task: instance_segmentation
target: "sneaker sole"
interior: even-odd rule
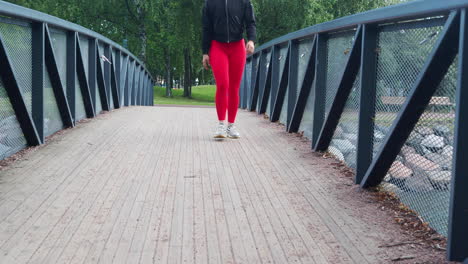
[[[233,139],[239,139],[242,137],[238,136],[236,137],[230,136],[228,136],[228,138]]]
[[[227,138],[224,136],[214,136],[214,139],[217,140],[223,140]]]

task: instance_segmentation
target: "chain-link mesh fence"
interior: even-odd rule
[[[315,79],[314,79],[311,90],[308,97],[301,121],[298,132],[303,134],[303,136],[311,140],[312,139],[312,135],[314,115],[314,108],[315,92],[313,88],[314,86],[315,88]]]
[[[285,66],[288,49],[288,44],[283,44],[275,51],[274,56],[275,56],[272,60],[272,67],[274,61],[276,63],[274,68],[272,68],[271,86],[270,95],[268,99],[268,103],[266,113],[267,116],[270,116],[272,113],[272,108],[276,100],[283,70]]]
[[[125,96],[125,87],[127,76],[127,72],[128,68],[127,66],[128,60],[128,56],[123,56],[122,54],[121,58],[121,62],[120,75],[121,75],[120,80],[120,98],[121,106],[123,106],[126,99]]]
[[[78,79],[78,75],[79,74],[75,73],[75,109],[76,121],[79,121],[86,118],[86,112],[83,97]]]
[[[342,32],[330,34],[327,41],[327,75],[326,79],[325,102],[325,118],[327,117],[337,91],[339,83],[345,68],[346,63],[349,57],[350,52],[354,41],[355,30],[350,31]]]
[[[80,46],[81,50],[82,57],[85,71],[85,74],[88,80],[89,77],[89,38],[86,37],[82,35],[79,35]]]
[[[65,31],[60,30],[53,28],[49,28],[51,40],[54,51],[56,61],[59,72],[60,78],[65,94],[67,93],[66,85],[67,81],[67,73],[66,75],[67,67],[67,36]]]
[[[425,20],[417,22],[400,23],[382,26],[379,30],[378,38],[377,57],[376,95],[375,118],[374,141],[374,157],[381,147],[382,142],[388,134],[389,130],[408,95],[437,39],[438,35],[442,28],[443,21],[438,19],[441,22],[437,24],[430,20]]]
[[[263,98],[262,98],[264,94],[266,89],[265,84],[266,86],[267,76],[268,70],[270,66],[271,56],[271,50],[270,50],[265,53],[262,53],[261,57],[259,71],[260,69],[259,80],[259,91],[257,101],[256,111],[259,112],[260,110],[261,103]]]
[[[252,62],[251,60],[247,62],[245,70],[245,92],[246,94],[244,95],[246,102],[245,107],[248,108],[249,103],[250,105],[251,92],[252,66]]]
[[[251,98],[250,102],[253,103],[254,101],[254,97],[253,99],[255,88],[256,90],[256,83],[260,80],[257,80],[258,76],[257,73],[259,69],[260,63],[260,56],[257,56],[253,58],[252,72],[251,93]],[[258,101],[258,98],[257,99]]]
[[[25,147],[27,143],[25,139],[21,128],[19,124],[5,89],[2,79],[0,77],[0,160],[1,160],[19,151]]]
[[[415,211],[433,228],[443,235],[447,235],[448,216],[450,193],[450,186],[452,174],[452,163],[454,136],[455,104],[457,72],[457,60],[455,60],[444,79],[437,89],[428,106],[409,137],[385,179],[384,188],[396,194],[401,200],[405,204]]]
[[[313,47],[313,38],[309,38],[305,39],[299,40],[298,65],[298,79],[296,93],[296,100],[301,92],[302,84],[304,81],[305,75],[310,58]]]
[[[32,33],[31,24],[3,18],[0,22],[0,36],[4,44],[12,65],[14,73],[26,104],[29,114],[31,114],[32,108]]]
[[[136,78],[135,84],[135,88],[136,88],[134,92],[135,92],[134,96],[134,100],[138,103],[138,97],[140,90],[141,71],[141,68],[139,67],[137,67],[135,74],[135,80]]]
[[[132,62],[129,67],[128,84],[128,95],[127,101],[129,105],[132,105],[132,98],[134,87],[134,78],[135,66],[135,62]]]
[[[313,88],[315,85],[315,77],[312,84],[310,88],[311,90],[309,94],[300,124],[298,132],[303,134],[303,136],[309,139],[312,139],[313,120],[315,92]],[[312,50],[312,39],[306,39],[300,42],[299,51],[299,71],[297,97],[299,96],[300,90],[302,87],[302,83],[305,78],[305,72]]]
[[[357,149],[359,126],[359,116],[360,96],[361,90],[360,73],[358,73],[350,94],[347,100],[338,125],[335,131],[328,151],[332,154],[339,160],[345,162],[351,169],[356,169],[357,159]]]
[[[280,62],[279,72],[280,76],[278,76],[278,80],[277,89],[281,88],[280,87],[281,78],[282,78],[284,74],[283,74],[286,69],[285,68],[287,57],[288,49],[288,45],[284,45],[280,50],[280,57],[278,58]],[[287,124],[287,114],[289,95],[289,85],[287,85],[285,93],[282,108],[280,113],[280,117],[279,121],[283,124]]]
[[[279,122],[282,124],[286,125],[287,123],[288,106],[289,96],[289,83],[285,88],[286,92],[285,90],[284,98],[280,114]]]
[[[60,130],[64,128],[63,123],[57,103],[54,91],[52,87],[49,75],[46,66],[46,70],[44,73],[44,130],[44,134],[46,137],[51,135]]]

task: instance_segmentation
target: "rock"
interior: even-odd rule
[[[374,141],[376,141],[380,142],[384,140],[386,136],[382,132],[378,131],[374,131]]]
[[[416,131],[420,134],[424,136],[430,135],[434,133],[434,130],[433,129],[429,127],[422,126],[417,128],[416,127]]]
[[[413,175],[413,171],[409,168],[403,165],[403,163],[399,161],[397,161],[393,163],[389,171],[393,178],[400,179],[398,180],[403,180],[409,178]]]
[[[419,146],[424,139],[424,137],[418,133],[416,132],[412,132],[414,133],[411,133],[408,140],[407,139],[407,144],[413,147]]]
[[[357,166],[357,152],[352,152],[347,155],[346,154],[345,160],[346,164],[351,168],[355,169]]]
[[[6,127],[15,126],[13,125],[17,124],[17,120],[15,115],[13,115],[8,117],[7,117],[0,121],[0,128],[5,126]]]
[[[448,171],[437,171],[435,172],[428,172],[427,175],[430,180],[436,188],[437,189],[439,189],[444,190],[448,188],[451,182],[451,177],[452,173]]]
[[[380,142],[374,142],[373,147],[374,151],[378,153],[380,150],[382,146],[382,143]]]
[[[335,158],[343,162],[345,161],[344,155],[341,152],[338,148],[331,146],[328,148],[328,152],[332,154]]]
[[[0,160],[4,159],[6,155],[6,153],[8,153],[11,149],[11,148],[5,145],[1,144],[0,145]]]
[[[426,192],[433,191],[434,189],[429,179],[423,175],[421,174],[417,174],[412,177],[408,178],[405,182],[406,187],[410,190],[412,191],[419,192]]]
[[[451,135],[452,133],[452,128],[451,130],[448,126],[442,125],[438,125],[433,128],[434,132],[435,135],[443,137],[447,137]]]
[[[404,145],[402,148],[400,153],[406,158],[409,154],[416,154],[416,150],[413,148],[407,145]]]
[[[398,155],[395,160],[395,161],[399,161],[403,163],[405,162],[405,160],[403,156]]]
[[[453,154],[454,148],[451,146],[447,146],[443,148],[441,154],[451,159],[453,158]]]
[[[381,185],[384,190],[391,193],[395,194],[400,190],[399,187],[394,184],[386,182],[385,183],[381,183],[383,184]]]
[[[422,155],[420,156],[425,156],[427,154],[432,153],[432,152],[423,146],[421,145],[416,145],[418,146],[414,146],[414,148],[417,154]]]
[[[355,145],[357,145],[358,136],[356,134],[348,133],[343,133],[343,138],[348,140]]]
[[[392,178],[393,177],[389,174],[388,174],[384,177],[384,181],[387,182],[389,182]]]
[[[428,159],[437,164],[444,170],[451,170],[452,168],[452,159],[446,156],[439,154],[435,153],[431,153],[424,156]]]
[[[435,149],[437,150],[443,148],[445,145],[444,138],[439,136],[433,135],[428,135],[430,136],[426,136],[422,142],[420,143],[424,146],[429,149]]]
[[[375,127],[376,129],[384,134],[388,134],[390,131],[390,127],[385,126],[376,124]]]
[[[435,152],[437,151],[433,149],[429,149],[425,147],[422,147],[423,154],[424,156]]]
[[[453,146],[454,144],[454,136],[450,135],[446,137],[445,136],[445,141],[446,145],[448,145]]]
[[[344,131],[343,130],[341,126],[338,126],[335,131],[334,136],[334,138],[342,138],[343,136]]]
[[[358,126],[357,128],[358,124],[356,123],[344,123],[340,126],[342,126],[344,132],[347,133],[356,133],[358,130]]]
[[[337,148],[345,155],[356,151],[356,146],[352,144],[349,140],[344,140],[334,139],[333,141],[332,139],[331,145]]]
[[[406,164],[411,168],[414,170],[416,169],[424,171],[438,171],[442,168],[439,165],[433,162],[418,154],[410,154],[406,159]]]
[[[24,141],[22,130],[15,116],[11,116],[7,118],[6,118],[1,121],[0,122],[0,142],[8,147],[17,147],[18,142],[20,142]]]

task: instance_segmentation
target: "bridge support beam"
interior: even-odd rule
[[[105,111],[109,111],[110,109],[110,104],[108,95],[107,90],[107,88],[104,76],[104,72],[105,66],[103,67],[101,63],[101,58],[105,55],[100,53],[99,49],[98,48],[96,53],[97,73],[97,79],[98,89],[100,96],[103,110]],[[109,62],[105,61],[103,63],[104,65],[109,64],[107,63]]]
[[[9,98],[17,119],[23,132],[28,145],[33,146],[40,145],[42,142],[41,137],[37,129],[33,120],[29,114],[27,107],[20,88],[16,77],[13,70],[11,60],[8,55],[5,44],[0,36],[0,61],[3,63],[0,63],[0,77],[2,80]]]
[[[96,39],[91,38],[89,39],[89,43],[88,64],[89,64],[88,69],[88,83],[91,95],[92,103],[94,107],[95,113],[95,115],[98,115],[96,107],[97,106],[96,83],[97,85],[97,69],[100,65],[100,61],[97,57],[97,50],[98,48]]]
[[[45,32],[44,30],[45,38],[45,62],[49,76],[50,81],[54,92],[55,98],[61,117],[64,127],[74,127],[73,117],[72,116],[65,91],[61,81],[55,53],[53,48],[52,39],[47,25],[45,25]],[[38,74],[35,73],[33,68],[33,74]]]
[[[76,38],[76,33],[71,31],[67,32],[67,64],[66,68],[67,76],[67,81],[66,85],[67,93],[67,97],[73,122],[76,125],[76,100],[75,96],[76,84],[76,72],[77,72],[76,68],[77,62],[76,55],[77,51]]]
[[[80,86],[86,112],[88,118],[92,118],[95,117],[95,112],[88,83],[88,80],[86,75],[85,70],[81,45],[77,35],[76,42],[77,40],[77,69],[78,79]]]
[[[376,96],[376,58],[377,36],[378,33],[376,27],[372,25],[363,25],[362,40],[360,74],[361,85],[360,90],[361,92],[360,97],[358,143],[357,152],[357,163],[355,181],[356,184],[360,184],[372,161],[373,153],[373,144],[374,124]]]
[[[307,67],[305,73],[304,78],[300,87],[299,95],[293,103],[292,101],[292,113],[288,128],[288,132],[294,133],[298,132],[299,128],[310,93],[312,89],[312,85],[316,75],[316,61],[317,39],[317,34],[312,43],[312,50],[308,59]],[[291,72],[290,74],[290,78],[297,78],[297,72],[294,76]],[[298,60],[295,60],[292,64],[298,64]],[[292,65],[289,67],[293,67]]]
[[[287,46],[288,51],[285,59],[286,59],[284,68],[282,73],[278,62],[277,72],[279,73],[279,77],[278,84],[275,91],[276,93],[272,107],[272,113],[270,117],[270,121],[273,122],[279,121],[280,117],[285,95],[289,80],[289,69],[290,65],[291,47],[291,43],[288,43],[288,48]]]
[[[252,89],[250,97],[251,98],[250,103],[248,106],[248,110],[251,111],[255,111],[257,104],[258,97],[259,81],[259,71],[258,66],[260,59],[260,58],[257,60],[258,55],[253,55],[252,62],[252,74],[251,89]]]
[[[457,45],[459,41],[460,16],[458,11],[453,11],[448,18],[440,37],[437,41],[434,48],[420,74],[395,122],[391,128],[389,134],[385,140],[381,149],[374,159],[365,176],[361,183],[362,188],[374,187],[380,184],[392,164],[429,103],[435,91],[444,77],[458,52]]]
[[[32,23],[32,116],[41,144],[45,144],[44,127],[44,76],[46,73],[45,66],[46,68],[45,59],[45,23]]]
[[[315,94],[314,102],[314,106],[312,136],[312,146],[314,146],[318,140],[319,135],[322,127],[325,113],[325,94],[327,74],[327,44],[328,36],[325,34],[317,34],[316,39],[316,47],[315,70],[315,86],[313,87]]]
[[[448,237],[447,256],[450,261],[463,261],[468,262],[468,232],[468,193],[466,190],[468,186],[468,163],[465,161],[468,156],[468,141],[465,139],[468,134],[468,43],[468,24],[467,11],[465,8],[461,13],[459,54],[456,111],[453,161],[451,188],[451,196],[449,216]]]
[[[111,89],[113,102],[112,100],[111,104],[113,103],[115,109],[121,108],[120,107],[120,84],[118,80],[120,80],[120,74],[116,72],[118,71],[120,67],[120,55],[121,54],[117,55],[118,51],[116,51],[116,55],[115,58],[111,54],[112,58],[112,64],[110,68],[111,72]]]
[[[263,52],[260,59],[260,64],[259,68],[260,74],[260,81],[263,77],[265,81],[262,86],[260,83],[259,102],[260,104],[258,109],[258,114],[265,114],[271,89],[271,71],[273,60],[273,50],[271,50],[270,55],[268,55],[268,51],[263,51]],[[260,68],[268,60],[268,56],[270,56],[270,60],[268,64],[267,65],[267,69],[263,72]]]
[[[286,114],[287,117],[285,126],[287,131],[290,125],[291,121],[292,114],[294,110],[294,105],[295,107],[298,85],[298,78],[299,64],[298,66],[299,58],[299,40],[290,40],[289,43],[289,51],[290,55],[289,57],[288,78],[288,96]]]
[[[362,30],[362,26],[359,26],[355,35],[355,39],[340,82],[330,110],[324,123],[314,148],[315,151],[325,151],[328,147],[332,139],[335,130],[338,124],[347,100],[351,91],[359,69],[361,56]]]

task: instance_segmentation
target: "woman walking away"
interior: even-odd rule
[[[203,10],[203,65],[207,70],[211,65],[216,82],[216,107],[219,124],[214,136],[216,139],[233,138],[240,138],[240,134],[236,129],[234,125],[239,104],[239,91],[246,59],[246,54],[253,54],[255,48],[254,43],[256,39],[256,29],[255,18],[253,8],[250,0],[206,0]],[[247,33],[247,46],[243,38],[244,28]],[[228,126],[225,125],[227,111],[227,116]]]

